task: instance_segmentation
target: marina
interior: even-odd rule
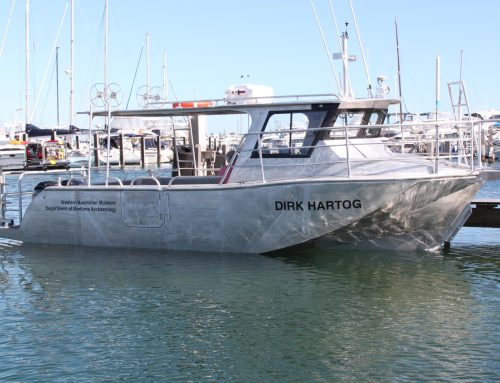
[[[498,60],[493,30],[500,6],[480,2],[469,8],[442,2],[412,4],[407,2],[366,2],[315,0],[280,2],[185,1],[172,4],[160,1],[72,0],[13,0],[0,4],[2,98],[0,117],[0,382],[500,382],[500,251],[500,114]]]

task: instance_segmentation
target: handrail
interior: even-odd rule
[[[265,177],[263,160],[262,151],[262,136],[259,136],[258,139],[258,143],[259,155],[261,172],[262,178],[262,182],[265,183]]]
[[[106,187],[109,186],[109,179],[114,180],[118,182],[118,186],[123,186],[122,180],[117,177],[111,176],[107,176],[106,179]]]
[[[23,172],[19,174],[18,185],[18,193],[19,197],[18,201],[19,211],[19,225],[22,221],[23,210],[22,197],[24,193],[22,191],[22,181],[25,175],[29,175],[52,174],[67,173],[69,174],[83,171],[81,168],[79,169],[66,169],[62,170],[60,169],[41,171],[33,171]],[[3,174],[9,175],[12,174],[17,174],[19,173],[13,172],[7,172]]]
[[[347,125],[345,125],[344,132],[345,132],[346,150],[346,162],[348,175],[348,179],[352,177],[351,171],[351,167],[349,147],[349,140],[348,129]]]
[[[136,185],[135,182],[141,180],[153,180],[160,188],[161,184],[160,181],[155,177],[147,176],[149,177],[138,177],[133,179],[130,184],[131,186]]]

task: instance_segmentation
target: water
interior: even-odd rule
[[[456,237],[448,253],[361,252],[341,249],[327,252],[306,248],[267,255],[167,253],[158,251],[81,248],[58,246],[15,245],[6,241],[0,241],[0,381],[5,382],[287,382],[381,381],[414,382],[500,382],[500,229],[465,229]],[[481,192],[483,197],[498,193],[499,181],[490,181]]]

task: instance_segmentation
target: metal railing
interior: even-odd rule
[[[344,163],[348,179],[354,176],[352,168],[352,164],[368,161],[384,161],[415,162],[416,158],[426,165],[432,164],[434,174],[439,174],[440,168],[439,164],[445,161],[459,167],[465,168],[473,171],[482,167],[480,160],[483,155],[484,135],[485,125],[499,122],[495,120],[471,120],[408,123],[388,125],[348,125],[318,128],[283,130],[276,130],[269,132],[248,133],[243,136],[237,152],[239,155],[250,152],[259,160],[261,182],[267,182],[267,175],[272,168],[295,166],[305,166]],[[343,148],[344,157],[323,163],[307,161],[290,163],[275,163],[266,159],[270,157],[280,158],[279,153],[288,153],[299,150],[318,149],[317,145],[295,147],[289,146],[263,146],[263,139],[268,135],[288,135],[291,131],[295,134],[299,133],[326,132],[330,136],[322,142],[321,148],[329,148],[333,150]],[[363,158],[356,158],[353,154],[363,146],[381,146],[395,156],[386,156]],[[257,142],[256,147],[244,149],[242,144],[249,136],[258,136],[252,140]],[[399,132],[401,136],[385,137],[384,131]],[[249,164],[235,164],[231,163],[230,166],[255,167],[255,163]],[[379,136],[370,136],[369,131],[379,130]],[[449,135],[444,135],[444,127]],[[268,154],[275,152],[275,156]],[[367,134],[359,134],[363,131]]]
[[[8,172],[1,172],[0,177],[0,205],[1,207],[0,218],[2,222],[6,221],[8,212],[17,212],[19,225],[22,221],[23,213],[23,197],[34,195],[34,190],[25,190],[23,184],[23,180],[27,177],[44,175],[57,176],[55,181],[56,185],[60,186],[62,185],[60,175],[69,175],[69,177],[66,181],[66,184],[71,184],[72,180],[75,179],[74,174],[82,174],[82,176],[78,179],[87,179],[88,175],[81,172],[87,173],[84,169],[78,169],[60,169],[41,171]],[[17,190],[9,191],[8,192],[6,178],[10,176],[17,176]],[[17,208],[8,208],[9,205],[13,206],[14,199],[17,199]]]

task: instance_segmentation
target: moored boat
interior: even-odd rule
[[[23,142],[19,142],[13,143],[9,141],[0,142],[0,167],[3,171],[8,170],[13,170],[24,169],[26,162],[26,147]]]
[[[183,108],[170,107],[132,111],[111,111],[113,118],[132,116],[182,118],[189,122],[191,134],[188,141],[174,147],[172,177],[140,177],[127,182],[109,176],[104,183],[93,183],[91,178],[74,178],[42,188],[13,226],[2,230],[0,236],[34,242],[97,246],[152,248],[171,250],[263,253],[307,242],[377,247],[393,249],[430,249],[450,240],[470,214],[470,201],[482,184],[481,170],[475,167],[473,159],[476,142],[471,121],[457,121],[463,133],[457,138],[460,150],[445,157],[438,153],[394,153],[383,135],[384,121],[390,106],[399,104],[399,100],[377,98],[340,100],[337,96],[305,97],[295,96],[291,98],[266,98],[259,102],[246,103],[244,97],[237,100],[211,100],[210,106]],[[204,140],[207,123],[216,115],[246,115],[251,123],[239,146],[226,164],[221,153],[211,153]],[[279,148],[273,148],[264,138],[281,136]],[[437,135],[428,139],[438,146],[450,139]],[[359,125],[348,123],[348,116],[362,115]],[[90,118],[107,115],[101,111]]]

